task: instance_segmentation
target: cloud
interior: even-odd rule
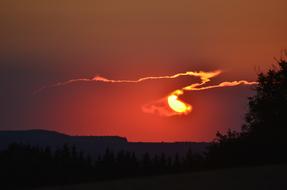
[[[146,113],[156,114],[160,116],[168,116],[166,117],[177,115],[186,115],[192,111],[192,105],[182,101],[179,97],[183,95],[187,91],[198,91],[207,90],[211,89],[218,88],[232,87],[242,85],[256,85],[258,82],[242,80],[236,81],[225,81],[218,84],[212,85],[205,85],[211,81],[211,79],[221,74],[222,73],[221,69],[209,72],[201,71],[190,71],[179,73],[173,75],[157,76],[149,76],[141,78],[134,80],[120,80],[110,79],[100,76],[96,76],[92,78],[87,78],[73,79],[66,81],[57,83],[53,85],[47,87],[43,87],[35,91],[36,94],[48,88],[52,88],[64,86],[69,85],[80,82],[92,82],[115,83],[139,83],[150,80],[173,79],[178,78],[184,76],[198,77],[201,81],[198,83],[194,83],[175,90],[170,93],[165,97],[142,106],[142,111]]]

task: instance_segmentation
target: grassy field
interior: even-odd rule
[[[107,190],[117,190],[121,189],[130,190],[183,190],[189,189],[212,190],[220,189],[221,190],[257,190],[255,189],[264,190],[276,190],[278,189],[287,190],[287,165],[277,165],[273,166],[266,166],[247,168],[239,168],[202,172],[190,173],[171,175],[157,176],[133,179],[128,179],[99,182],[87,184],[82,184],[70,186],[43,188],[37,190],[96,190],[100,189]]]

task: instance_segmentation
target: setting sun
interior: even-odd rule
[[[179,100],[177,96],[175,95],[172,95],[168,96],[167,100],[168,104],[172,110],[178,113],[185,113],[185,114],[190,112],[192,108],[191,106]]]

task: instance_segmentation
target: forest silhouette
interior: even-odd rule
[[[130,177],[134,177],[167,174],[168,173],[190,172],[220,168],[250,166],[280,163],[286,163],[287,159],[286,149],[287,141],[286,135],[287,129],[287,119],[286,115],[287,103],[287,60],[281,59],[276,62],[276,67],[268,70],[268,72],[258,74],[258,84],[254,89],[256,94],[249,98],[249,108],[245,118],[245,123],[240,132],[229,130],[224,134],[218,132],[215,139],[210,145],[204,154],[194,154],[191,149],[183,156],[176,155],[172,156],[168,156],[162,153],[152,156],[147,152],[140,157],[136,156],[134,152],[126,151],[118,151],[116,152],[108,148],[104,154],[95,159],[83,152],[77,150],[75,146],[67,144],[60,148],[53,150],[49,147],[46,148],[17,143],[11,144],[7,149],[0,152],[0,163],[2,184],[12,186],[24,187],[54,185],[70,184]]]

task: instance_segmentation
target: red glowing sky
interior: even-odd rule
[[[279,57],[282,49],[286,48],[287,40],[287,13],[285,9],[287,2],[282,0],[260,2],[253,0],[218,0],[193,1],[187,0],[171,1],[155,0],[139,1],[123,0],[94,1],[88,0],[39,1],[3,0],[0,7],[1,40],[0,49],[0,84],[1,90],[0,129],[24,129],[39,128],[53,130],[75,135],[118,135],[127,137],[130,141],[208,141],[213,139],[216,131],[224,131],[228,128],[239,129],[243,122],[244,114],[247,110],[247,97],[253,94],[252,85],[239,85],[228,88],[212,88],[219,85],[233,85],[237,83],[222,83],[242,80],[255,81],[257,72],[266,70],[274,61],[273,57]],[[145,80],[139,83],[112,83],[97,81],[88,82],[84,80],[43,90],[35,94],[35,90],[73,79],[92,79],[97,75],[112,80],[134,80],[151,76],[169,76],[190,71],[199,71],[212,72],[220,69],[222,73],[200,87],[213,87],[206,90],[186,90],[188,86],[202,82],[199,77],[189,75],[170,79]],[[183,94],[178,97],[193,108],[189,114],[171,114],[166,112],[169,118],[143,112],[143,108],[152,108],[157,112],[166,106],[166,97],[173,94],[178,90],[184,90]]]

